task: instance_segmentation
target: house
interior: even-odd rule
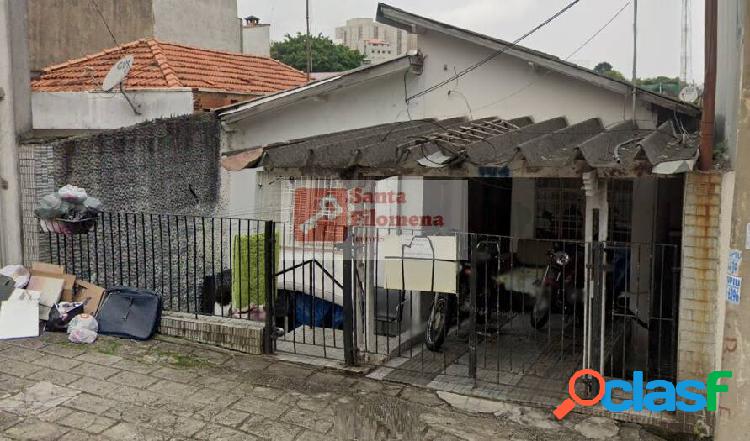
[[[85,187],[93,194],[99,195],[109,210],[135,209],[150,212],[188,212],[211,215],[229,196],[220,189],[218,162],[220,127],[216,117],[210,110],[235,102],[241,102],[305,84],[307,80],[303,73],[270,58],[198,48],[150,39],[142,39],[44,69],[42,74],[31,82],[32,130],[24,135],[20,152],[20,167],[22,178],[23,220],[26,232],[24,243],[27,259],[33,259],[40,254],[40,237],[33,209],[39,198],[61,186],[70,183]],[[121,88],[107,92],[101,90],[103,80],[113,65],[126,55],[134,56],[134,62]]]
[[[496,393],[511,398],[534,401],[563,386],[574,369],[589,366],[611,377],[629,379],[636,370],[651,378],[688,379],[712,370],[721,350],[713,330],[720,321],[719,279],[719,244],[709,236],[729,216],[722,203],[727,186],[724,174],[695,172],[699,107],[638,88],[627,82],[613,79],[550,55],[382,4],[378,6],[377,21],[417,34],[418,51],[264,98],[216,110],[223,124],[222,163],[229,172],[256,170],[258,185],[255,211],[279,223],[282,271],[278,285],[285,294],[330,303],[334,316],[339,307],[347,309],[344,264],[341,229],[357,232],[352,294],[355,352],[365,360],[390,359],[385,375],[420,376],[420,384],[445,382],[450,376],[469,376],[475,384],[500,383],[511,389]],[[495,319],[480,332],[476,321],[461,321],[442,355],[419,346],[431,313],[432,295],[441,272],[434,269],[408,290],[405,272],[387,270],[394,249],[387,244],[393,234],[406,239],[400,252],[403,261],[417,237],[434,242],[420,247],[416,258],[436,262],[445,237],[453,237],[455,260],[465,262],[482,247],[490,247],[498,266],[472,261],[478,299]],[[535,302],[521,296],[505,281],[494,298],[487,293],[487,283],[501,287],[499,273],[522,274],[547,265],[546,250],[564,250],[570,257],[568,280],[582,290],[576,301],[559,300],[544,337],[528,326]],[[337,348],[336,328],[328,323],[305,324],[276,342],[280,349],[308,354],[335,328],[327,344]],[[316,260],[325,272],[298,265]],[[372,213],[355,219],[351,213]],[[393,280],[405,284],[394,290]]]
[[[205,49],[151,39],[142,39],[43,69],[41,75],[31,82],[33,125],[34,131],[80,131],[116,129],[155,119],[201,112],[275,93],[305,84],[306,76],[301,72],[271,58]],[[134,62],[123,84],[122,91],[118,88],[104,92],[101,84],[109,71],[124,55],[133,55]]]

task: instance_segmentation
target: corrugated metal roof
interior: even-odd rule
[[[574,165],[578,170],[605,169],[626,173],[633,170],[651,170],[660,164],[675,161],[686,161],[679,169],[692,168],[698,145],[696,136],[676,131],[672,121],[662,124],[657,130],[640,128],[630,120],[606,128],[597,117],[569,125],[564,117],[553,118],[536,123],[527,117],[511,120],[486,118],[469,121],[462,118],[439,120],[419,120],[379,125],[255,148],[223,159],[224,166],[232,170],[262,166],[268,170],[292,170],[321,175],[361,173],[368,174],[394,174],[429,175],[440,169],[451,171],[455,175],[473,175],[483,167],[503,167],[514,163],[527,170],[570,168]]]

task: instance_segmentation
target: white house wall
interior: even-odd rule
[[[137,116],[121,93],[87,92],[32,92],[32,108],[33,128],[39,130],[97,130],[116,129],[155,119],[189,114],[193,113],[193,93],[188,89],[178,91],[137,91],[127,92],[132,102],[140,107],[140,115]]]
[[[631,118],[632,102],[630,98],[573,78],[539,68],[534,68],[524,61],[509,55],[502,55],[455,81],[411,103],[411,113],[413,117],[445,117],[469,115],[474,117],[499,116],[507,119],[531,115],[537,121],[564,115],[571,124],[593,117],[600,117],[606,126]],[[490,55],[492,50],[435,32],[428,32],[419,36],[419,46],[426,56],[424,74],[408,84],[409,96],[446,79]],[[638,105],[638,121],[646,128],[655,128],[657,118],[647,103]]]
[[[406,120],[408,118],[405,110],[403,84],[403,73],[395,73],[345,89],[340,89],[324,95],[299,101],[277,110],[271,111],[243,120],[231,125],[231,132],[225,134],[223,150],[229,151],[293,139],[393,122]]]
[[[456,81],[410,103],[408,115],[405,107],[404,72],[399,72],[319,96],[298,101],[276,110],[251,116],[229,126],[230,132],[225,135],[224,150],[230,151],[286,140],[404,120],[429,117],[444,118],[455,116],[475,117],[498,116],[505,118],[531,116],[537,121],[566,115],[570,124],[594,117],[600,117],[606,126],[630,119],[632,106],[630,98],[583,81],[539,68],[534,69],[525,61],[506,55],[502,55]],[[407,93],[411,95],[443,80],[484,58],[491,53],[489,49],[434,32],[419,35],[419,45],[425,56],[424,72],[420,77],[409,72],[406,76]],[[656,114],[648,103],[639,103],[637,119],[644,128],[656,128]]]

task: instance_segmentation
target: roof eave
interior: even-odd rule
[[[307,85],[259,98],[248,102],[223,107],[215,110],[224,123],[233,123],[261,113],[281,108],[298,101],[316,96],[339,89],[350,87],[391,74],[403,71],[411,66],[410,56],[403,56],[382,63],[361,68],[327,79],[311,83]]]
[[[378,22],[396,27],[411,32],[420,32],[425,29],[432,30],[494,50],[503,50],[512,44],[491,37],[419,16],[383,3],[379,3],[376,18]],[[633,89],[629,82],[614,79],[550,55],[518,46],[513,47],[504,53],[536,64],[542,67],[589,83],[620,94],[629,93]],[[694,117],[700,116],[701,109],[695,105],[684,103],[678,100],[651,92],[639,87],[639,98],[647,102]]]

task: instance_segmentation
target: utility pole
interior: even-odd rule
[[[637,28],[638,6],[638,0],[634,0],[633,3],[634,8],[633,11],[633,53],[632,76],[632,120],[637,123],[637,118],[636,114],[637,106],[637,83],[636,85],[637,77]]]
[[[0,0],[0,266],[8,264],[21,264],[23,256],[22,248],[21,207],[20,183],[18,161],[18,146],[19,134],[31,130],[31,114],[27,34],[26,30],[27,12],[27,0]]]
[[[310,15],[309,0],[306,0],[306,43],[307,65],[306,73],[307,75],[307,80],[309,83],[311,79],[312,63],[311,41],[310,24]]]

